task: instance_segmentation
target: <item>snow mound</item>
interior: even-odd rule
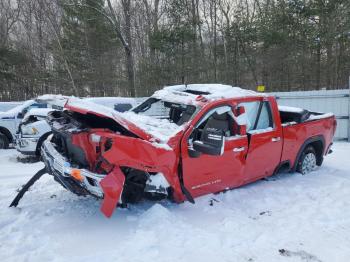
[[[153,226],[159,222],[159,221],[163,221],[170,222],[174,217],[172,213],[165,207],[158,203],[157,203],[153,205],[147,210],[139,217],[141,225],[142,226]]]
[[[23,164],[14,161],[18,154],[15,150],[0,150],[0,205],[0,252],[1,262],[26,261],[148,261],[156,262],[169,261],[236,261],[240,262],[323,261],[348,262],[350,255],[350,189],[350,160],[349,162],[350,143],[334,143],[333,154],[326,157],[322,167],[307,175],[292,173],[282,174],[222,193],[197,198],[195,206],[189,203],[177,204],[165,202],[159,204],[147,201],[134,205],[127,209],[118,209],[110,219],[106,219],[99,211],[100,202],[93,198],[78,197],[64,189],[50,176],[46,176],[39,180],[24,197],[17,208],[8,208],[18,188],[30,179],[34,173],[44,167],[42,163]]]

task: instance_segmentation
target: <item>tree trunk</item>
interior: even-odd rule
[[[111,16],[114,25],[114,29],[118,38],[121,42],[124,48],[125,55],[126,59],[126,64],[130,95],[135,98],[136,94],[135,81],[134,62],[132,49],[131,42],[131,27],[130,0],[124,0],[122,1],[124,16],[125,14],[126,30],[126,40],[123,35],[121,31],[120,24],[117,17],[110,0],[107,1]]]

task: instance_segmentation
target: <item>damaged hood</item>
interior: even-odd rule
[[[69,98],[65,106],[66,109],[77,112],[83,114],[93,114],[100,117],[109,118],[125,128],[139,137],[152,143],[156,146],[167,148],[167,143],[169,139],[173,137],[179,133],[183,131],[183,126],[179,126],[164,119],[159,119],[148,116],[140,115],[130,112],[121,113],[107,107],[90,102],[81,99],[75,98]]]

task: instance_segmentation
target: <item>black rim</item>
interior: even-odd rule
[[[0,149],[4,149],[5,145],[5,140],[4,142],[3,138],[0,137]]]

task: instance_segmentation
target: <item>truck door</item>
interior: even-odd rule
[[[260,99],[254,101],[241,103],[245,108],[247,116],[247,127],[248,141],[249,145],[246,160],[245,175],[245,182],[249,182],[268,176],[272,175],[276,167],[279,165],[282,151],[282,132],[280,124],[276,123],[276,116],[273,115],[270,101],[265,99]]]
[[[191,128],[185,134],[181,144],[182,156],[182,162],[184,185],[193,197],[216,192],[241,185],[243,182],[243,172],[246,152],[247,150],[247,136],[239,136],[238,131],[234,131],[236,123],[234,121],[232,109],[230,106],[221,106],[210,110]],[[206,153],[197,152],[193,148],[194,142],[204,140],[205,134],[213,131],[218,132],[222,132],[224,144],[222,148],[221,155],[210,155]]]

